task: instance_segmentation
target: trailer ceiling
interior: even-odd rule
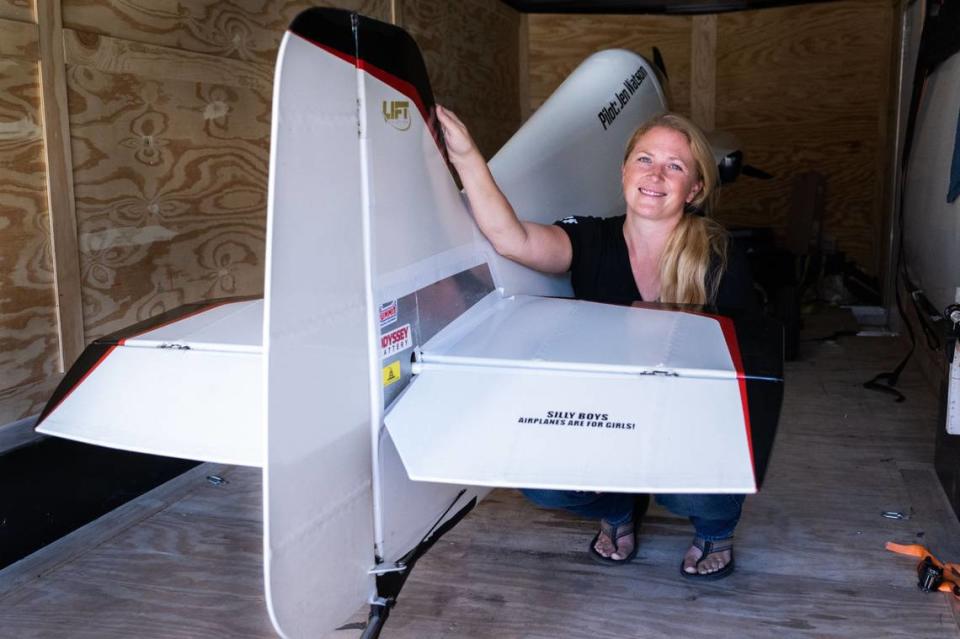
[[[662,0],[501,0],[506,4],[519,11],[529,13],[587,13],[612,14],[702,14],[766,8],[802,4],[808,4],[829,2],[835,0],[672,0],[668,2]]]

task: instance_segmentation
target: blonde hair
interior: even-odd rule
[[[660,279],[660,291],[659,302],[702,305],[715,303],[721,275],[726,266],[728,234],[721,225],[709,217],[717,206],[716,190],[719,178],[711,147],[699,127],[687,118],[673,113],[665,113],[653,117],[636,129],[628,141],[624,158],[625,164],[638,140],[650,130],[659,127],[680,132],[688,141],[701,187],[669,237],[659,261]],[[717,259],[715,272],[709,272],[715,255]]]

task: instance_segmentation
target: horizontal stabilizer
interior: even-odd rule
[[[780,390],[780,377],[752,378],[743,371],[736,337],[722,326],[724,319],[691,312],[613,306],[580,301],[519,296],[499,300],[495,293],[424,345],[415,379],[386,416],[386,422],[410,476],[416,480],[496,486],[629,492],[755,493],[758,486],[745,381]],[[711,450],[710,457],[689,463],[692,450]]]
[[[262,300],[254,300],[217,305],[195,313],[190,306],[173,312],[182,315],[172,322],[167,314],[123,334],[97,340],[86,349],[53,395],[36,431],[82,442],[137,452],[249,466],[263,466],[262,392]]]

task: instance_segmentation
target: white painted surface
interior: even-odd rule
[[[485,262],[485,242],[479,234],[423,116],[410,98],[372,75],[361,74],[362,139],[373,247],[371,258],[374,298],[380,302],[402,297]],[[381,406],[370,422],[373,468],[375,539],[376,555],[387,561],[395,561],[419,543],[447,509],[452,516],[480,489],[412,481],[383,428]],[[385,116],[395,105],[407,114],[403,128]],[[378,329],[369,335],[381,351]],[[461,489],[467,492],[450,508]]]
[[[490,295],[491,304],[478,305],[423,346],[422,362],[502,365],[538,369],[554,369],[633,373],[660,371],[689,375],[735,377],[735,369],[719,323],[716,319],[688,313],[602,304],[577,300],[523,296],[497,299]]]
[[[262,385],[262,359],[259,353],[124,347],[118,345],[61,403],[37,428],[38,432],[82,442],[138,452],[224,463],[257,466],[263,466],[263,433],[261,417]]]
[[[953,359],[949,368],[948,391],[947,398],[946,421],[946,429],[949,434],[957,435],[960,434],[960,342],[957,342],[954,348]]]
[[[194,349],[247,352],[260,354],[262,350],[263,300],[259,299],[220,305],[196,314],[125,340],[125,346],[138,347],[178,346]]]
[[[418,480],[498,486],[626,492],[752,493],[756,491],[737,381],[730,379],[613,375],[467,366],[423,371],[385,419],[410,476]],[[710,450],[710,455],[690,463],[691,451]]]
[[[954,345],[954,350],[949,368],[946,413],[946,429],[949,434],[960,434],[960,339]],[[948,320],[952,322],[955,328],[960,319],[956,314],[950,314]],[[954,302],[960,304],[960,286],[955,291]]]
[[[369,290],[367,239],[362,198],[360,146],[358,142],[358,73],[355,67],[289,32],[281,45],[275,82],[268,215],[264,318],[265,412],[267,461],[264,472],[264,543],[267,604],[275,628],[285,637],[321,637],[355,612],[374,593],[374,580],[367,572],[373,563],[374,541],[370,431],[373,374],[371,363],[378,353]]]
[[[397,298],[484,262],[483,244],[478,240],[476,229],[428,126],[412,100],[375,77],[365,73],[362,77],[366,120],[364,140],[369,177],[370,213],[373,229],[373,260],[375,296],[379,299]],[[400,131],[383,116],[384,102],[406,104],[409,115],[409,128]],[[383,284],[392,284],[389,290],[384,290]],[[396,286],[401,281],[405,286]]]
[[[681,312],[622,307],[571,300],[518,297],[481,304],[424,346],[419,374],[386,415],[386,424],[412,479],[494,486],[628,492],[753,493],[756,489],[739,381],[717,320]],[[687,463],[693,450],[711,450],[709,458]]]

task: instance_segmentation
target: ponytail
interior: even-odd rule
[[[714,220],[691,213],[685,213],[671,233],[660,259],[660,302],[703,305],[715,303],[721,275],[726,268],[728,236],[726,230]]]

